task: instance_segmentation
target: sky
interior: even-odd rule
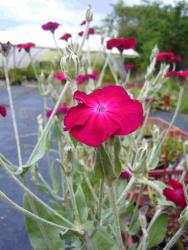
[[[100,25],[102,19],[106,17],[106,15],[112,12],[112,8],[111,4],[117,3],[117,0],[0,0],[0,41],[5,42],[9,41],[15,44],[29,42],[33,42],[40,46],[49,47],[53,46],[53,41],[49,33],[42,30],[41,25],[49,21],[56,21],[62,24],[56,33],[57,39],[66,32],[76,35],[83,28],[79,25],[84,18],[85,14],[88,4],[92,5],[94,15],[94,19],[92,25]],[[139,4],[142,0],[125,0],[127,4]],[[171,3],[173,0],[164,0],[163,3]],[[58,41],[59,43],[62,41]]]

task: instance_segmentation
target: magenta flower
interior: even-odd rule
[[[89,28],[88,32],[87,37],[89,37],[89,35],[94,35],[95,33],[95,32],[94,28]],[[82,31],[77,34],[82,37],[84,33],[83,31]]]
[[[1,116],[5,117],[7,114],[5,106],[1,105],[0,106],[0,112]]]
[[[59,106],[58,111],[57,109],[56,115],[65,115],[67,113],[68,109],[68,107],[66,103],[62,104],[64,105]],[[48,111],[47,109],[46,116],[47,118],[51,118],[50,117],[53,111],[53,109],[49,109]]]
[[[124,178],[130,177],[130,175],[129,171],[128,171],[124,170],[126,171],[121,172],[120,177],[121,178],[123,179]]]
[[[83,20],[80,25],[82,26],[86,24],[86,20]]]
[[[182,61],[182,57],[179,55],[174,55],[173,57],[169,58],[169,63],[173,63],[180,62]]]
[[[168,200],[173,202],[178,206],[184,209],[186,206],[186,201],[184,192],[183,187],[183,185],[179,182],[173,179],[169,179],[167,182],[167,183],[170,187],[171,188],[166,188],[163,190],[163,194],[166,198]]]
[[[54,73],[53,76],[55,78],[61,81],[66,81],[66,78],[64,74],[60,72],[56,72],[58,73]]]
[[[135,131],[142,125],[143,121],[143,109],[141,104],[136,100],[132,100],[122,86],[109,85],[101,89],[98,89],[89,94],[79,91],[74,92],[74,97],[80,104],[69,109],[66,116],[64,120],[65,130],[68,130],[73,137],[77,140],[89,146],[98,147],[106,140],[113,135],[127,135]]]
[[[182,78],[188,77],[188,71],[172,71],[168,72],[166,75],[165,73],[165,77],[171,77],[176,76]]]
[[[111,50],[111,49],[116,48],[118,49],[121,54],[123,52],[123,50],[132,49],[130,48],[135,48],[136,44],[136,40],[133,38],[114,38],[107,41],[107,48]]]
[[[169,59],[170,61],[173,57],[174,59],[174,53],[172,52],[162,52],[158,53],[157,57],[157,61],[166,61],[164,62],[168,61],[169,63]]]
[[[126,71],[132,70],[135,66],[134,64],[124,64],[124,67]]]
[[[68,39],[72,37],[72,35],[68,33],[65,33],[64,35],[59,38],[59,39],[63,40],[68,41]]]
[[[79,74],[76,78],[77,83],[80,85],[84,83],[89,80],[88,76],[84,74]]]
[[[95,80],[99,77],[100,73],[96,71],[90,74],[88,74],[89,78]]]
[[[30,52],[30,49],[36,46],[35,45],[35,44],[31,42],[27,42],[29,43],[25,43],[19,44],[16,46],[19,50],[20,52],[23,48],[27,53]]]
[[[90,74],[79,74],[76,79],[77,83],[80,85],[90,80],[90,79],[95,80],[98,78],[99,74],[99,72],[94,72]]]
[[[56,22],[50,22],[52,21],[48,22],[44,24],[41,26],[43,30],[47,31],[51,31],[53,34],[55,31],[61,24],[60,24]]]
[[[84,32],[82,31],[81,30],[78,34],[79,36],[83,36]]]

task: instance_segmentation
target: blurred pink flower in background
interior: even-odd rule
[[[36,46],[35,45],[35,44],[31,42],[29,42],[27,43],[17,44],[16,46],[19,50],[20,52],[23,48],[26,52],[30,52],[30,49]]]
[[[67,113],[68,109],[68,107],[66,103],[65,103],[60,106],[59,107],[56,113],[56,115],[65,115]],[[50,117],[53,111],[53,109],[49,109],[48,111],[47,109],[46,116],[47,118],[51,118]]]
[[[66,33],[58,39],[68,41],[68,39],[72,37],[72,35],[68,33]]]
[[[61,24],[60,24],[56,22],[50,22],[52,21],[48,22],[44,24],[41,26],[43,30],[47,31],[51,31],[53,34],[55,31]]]
[[[0,105],[0,112],[1,116],[5,117],[7,114],[6,107],[2,105]]]

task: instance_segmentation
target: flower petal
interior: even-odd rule
[[[83,125],[86,121],[92,114],[91,108],[88,107],[83,104],[78,104],[78,105],[69,109],[64,119],[64,123],[66,130],[67,130],[75,126],[78,126]]]
[[[101,103],[101,102],[105,104],[111,103],[115,103],[123,101],[130,99],[129,95],[127,93],[124,89],[124,88],[120,86],[110,85],[108,86],[107,86],[102,89],[98,89],[87,95],[86,93],[80,91],[76,91],[74,94],[74,99],[75,99],[82,102],[86,105],[92,107],[96,106],[97,103]]]
[[[114,121],[110,119],[107,115],[103,114],[94,114],[82,125],[84,126],[77,126],[72,128],[70,132],[71,135],[76,139],[81,142],[89,146],[97,147],[99,146],[112,135],[113,135],[116,130],[118,129],[119,125]]]
[[[181,189],[173,190],[169,188],[165,188],[163,191],[163,193],[167,200],[174,202],[175,204],[183,208],[187,207],[186,206],[186,203],[184,194],[183,189]]]
[[[141,126],[143,122],[143,110],[142,106],[139,101],[134,100],[130,100],[130,101],[123,105],[120,113],[119,111],[117,114],[119,117],[120,123],[121,121],[120,127],[116,132],[115,134],[118,135],[127,135],[133,132]],[[120,120],[120,119],[123,113],[123,119]],[[113,117],[115,117],[115,113],[114,112]]]
[[[168,181],[166,183],[175,189],[183,189],[183,185],[181,183],[174,179],[168,179]]]

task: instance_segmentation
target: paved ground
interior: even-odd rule
[[[14,87],[12,88],[14,99],[15,107],[17,115],[18,126],[20,134],[27,136],[21,138],[22,153],[24,161],[26,161],[32,149],[33,148],[27,145],[34,145],[36,138],[34,135],[37,131],[36,121],[36,117],[41,111],[42,103],[41,99],[38,95],[37,89],[32,89],[24,87]],[[0,202],[0,250],[30,250],[32,249],[25,229],[24,222],[22,215],[6,205]],[[10,110],[8,107],[8,116],[4,119],[0,117],[0,152],[6,156],[10,160],[15,163],[17,162],[17,156],[13,131],[10,114]],[[9,177],[5,175],[4,171],[0,170],[0,190],[4,191],[8,195],[14,200],[21,205],[22,202],[22,191],[11,181]],[[0,103],[7,104],[8,106],[8,101],[6,89],[0,88]]]
[[[21,140],[22,152],[24,161],[26,161],[32,149],[32,145],[34,145],[36,141],[36,137],[35,135],[37,131],[36,120],[37,115],[42,112],[42,102],[41,98],[38,94],[37,89],[17,86],[19,87],[12,87],[13,94],[15,106],[16,111],[19,131],[22,135]],[[4,204],[0,202],[0,250],[30,250],[32,249],[25,229],[23,217],[18,213],[11,208]],[[6,156],[10,160],[14,163],[18,162],[17,161],[17,156],[13,131],[11,120],[10,111],[9,106],[8,109],[8,115],[5,119],[0,117],[0,152]],[[22,192],[10,179],[0,168],[0,190],[4,191],[8,196],[20,204],[22,203]],[[179,116],[176,121],[176,125],[177,125],[188,132],[188,122],[181,116]],[[8,105],[8,101],[6,89],[0,87],[0,104],[6,104]],[[162,117],[167,120],[169,120],[172,114],[169,114],[165,112],[156,113],[153,115],[158,115]]]

